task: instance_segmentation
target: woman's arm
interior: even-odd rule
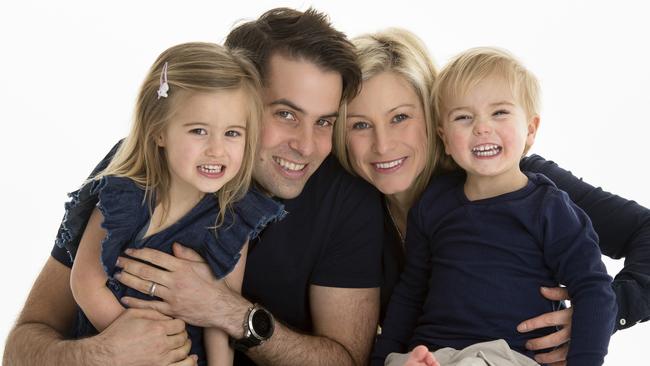
[[[106,237],[106,232],[101,226],[104,217],[96,207],[92,213],[80,242],[76,257],[72,267],[70,282],[70,286],[75,300],[96,329],[100,332],[107,328],[125,309],[115,297],[106,285],[107,276],[100,261],[101,249],[101,241]]]
[[[523,158],[521,164],[522,170],[541,173],[547,176],[562,190],[566,191],[571,199],[588,215],[599,238],[599,245],[602,253],[614,259],[625,258],[625,267],[614,277],[613,288],[617,297],[618,308],[617,329],[625,329],[650,318],[650,210],[634,202],[594,187],[561,168],[556,164],[537,155]]]
[[[223,330],[216,328],[204,328],[204,340],[209,366],[233,365],[234,351],[230,348],[228,334]],[[240,252],[240,258],[232,272],[225,277],[225,281],[229,288],[240,294],[242,285],[248,249],[248,241]]]

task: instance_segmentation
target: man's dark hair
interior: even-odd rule
[[[308,60],[325,70],[338,72],[342,77],[343,83],[343,89],[342,100],[348,100],[354,97],[360,88],[361,74],[356,58],[354,47],[347,39],[344,33],[338,31],[331,26],[328,16],[311,8],[303,12],[288,8],[275,8],[266,12],[256,20],[247,22],[239,25],[228,34],[224,46],[233,49],[237,48],[246,50],[257,68],[264,82],[267,76],[268,61],[272,54],[278,52],[291,58]]]

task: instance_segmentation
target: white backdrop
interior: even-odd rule
[[[63,211],[66,193],[75,189],[109,148],[127,133],[136,93],[144,74],[159,53],[173,44],[189,41],[221,42],[237,20],[257,18],[264,10],[280,5],[304,9],[311,5],[329,14],[335,26],[350,36],[394,26],[409,28],[424,40],[439,66],[458,52],[473,46],[490,45],[508,48],[535,72],[542,84],[544,106],[539,137],[532,151],[555,161],[591,183],[650,207],[647,180],[650,176],[647,160],[650,65],[648,8],[640,2],[565,1],[549,2],[527,1],[409,1],[389,2],[367,1],[164,1],[94,2],[52,1],[4,1],[0,6],[0,109],[1,137],[0,224],[4,253],[0,261],[3,297],[0,307],[0,340],[3,344],[36,276],[49,254]],[[606,365],[638,364],[647,357],[642,348],[650,334],[650,324],[643,324],[614,335]],[[621,262],[606,261],[612,275],[622,267]]]

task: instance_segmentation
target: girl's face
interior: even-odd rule
[[[346,127],[347,137],[346,142],[349,160],[355,172],[373,185],[384,194],[392,194],[404,192],[411,188],[416,177],[421,173],[425,166],[427,149],[426,121],[422,104],[413,87],[403,77],[391,72],[383,72],[363,82],[361,93],[348,104]]]
[[[244,91],[240,89],[203,93],[188,93],[179,97],[176,109],[164,131],[157,139],[158,145],[164,148],[171,177],[171,190],[178,197],[201,197],[206,193],[216,192],[237,174],[241,166],[246,143],[247,115],[246,107],[248,99]]]

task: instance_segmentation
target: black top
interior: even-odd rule
[[[625,266],[614,278],[613,287],[616,294],[618,306],[617,329],[625,329],[650,318],[650,210],[638,204],[590,185],[560,167],[555,163],[536,155],[523,158],[520,165],[523,171],[542,173],[553,181],[559,189],[566,191],[571,199],[590,217],[593,226],[599,237],[599,245],[603,254],[615,259],[625,258]],[[390,264],[383,263],[388,270],[384,272],[384,287],[382,287],[382,314],[385,314],[388,298],[385,293],[392,291],[404,266],[404,253],[398,236],[392,223],[388,222],[384,227],[387,234],[384,250],[384,262],[393,258]]]
[[[409,213],[405,269],[391,299],[382,334],[378,339],[373,352],[373,364],[382,364],[389,352],[405,352],[419,344],[427,345],[430,351],[446,347],[462,349],[473,344],[498,339],[505,339],[510,347],[532,358],[534,354],[524,347],[527,340],[551,333],[552,329],[547,328],[528,333],[517,333],[516,326],[522,321],[558,308],[559,304],[544,298],[539,292],[539,285],[553,287],[561,283],[567,286],[574,309],[571,333],[571,346],[566,360],[572,365],[602,365],[613,329],[616,314],[615,295],[597,243],[597,237],[586,214],[549,180],[541,174],[527,173],[529,180],[524,188],[487,199],[468,201],[463,189],[465,174],[452,174],[435,178]]]
[[[368,183],[345,172],[334,156],[330,155],[308,181],[303,191],[297,198],[282,201],[287,214],[281,222],[272,223],[254,240],[250,241],[242,292],[248,300],[259,303],[269,310],[276,319],[302,332],[311,332],[312,326],[309,306],[309,285],[348,288],[371,288],[381,286],[381,251],[383,214],[379,193]],[[70,267],[70,258],[66,251],[55,245],[51,256]],[[116,146],[98,166],[93,174],[104,168],[114,153]],[[235,364],[240,365],[250,364],[243,354],[237,353]]]

